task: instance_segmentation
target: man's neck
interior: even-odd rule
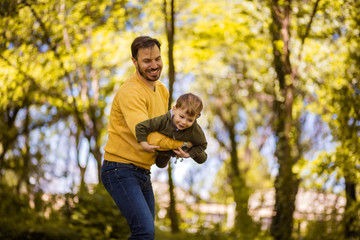
[[[151,81],[147,80],[142,76],[141,75],[138,71],[137,73],[138,77],[149,87],[154,91],[155,91],[156,81]]]

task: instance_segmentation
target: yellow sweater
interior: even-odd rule
[[[104,148],[105,152],[104,159],[110,161],[125,163],[131,163],[144,168],[149,169],[155,161],[155,153],[149,153],[143,150],[141,146],[137,141],[135,131],[136,124],[145,120],[159,116],[166,113],[168,109],[168,104],[169,94],[167,89],[163,83],[156,81],[155,92],[141,80],[135,72],[120,88],[114,98],[111,109],[108,127],[108,139]],[[159,133],[155,132],[148,135],[148,142],[153,145],[157,145],[164,149],[174,149],[179,147],[184,143],[181,141],[177,141],[167,137]]]

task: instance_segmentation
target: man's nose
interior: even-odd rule
[[[150,66],[152,67],[150,68],[157,68],[157,65],[155,61],[152,61]]]

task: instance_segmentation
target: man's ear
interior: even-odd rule
[[[137,61],[134,57],[130,58],[132,59],[133,63],[135,66],[136,68],[137,66]]]

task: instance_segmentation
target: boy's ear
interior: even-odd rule
[[[197,117],[197,120],[201,115],[201,113],[199,113]]]

